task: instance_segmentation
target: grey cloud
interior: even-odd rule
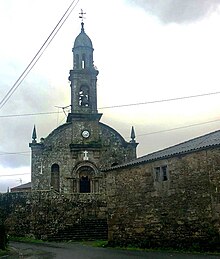
[[[162,22],[167,23],[187,23],[195,21],[203,18],[209,14],[216,11],[220,4],[220,0],[126,0],[131,3],[139,6],[143,8],[148,12],[158,17]]]
[[[50,133],[51,129],[56,127],[57,115],[46,115],[36,116],[18,117],[0,118],[0,122],[1,126],[0,131],[1,140],[0,147],[0,165],[6,167],[10,167],[14,168],[22,166],[29,166],[30,162],[30,154],[3,154],[4,152],[9,153],[24,151],[30,151],[28,145],[31,141],[33,125],[36,124],[38,136],[38,141],[40,137],[45,137]],[[9,100],[2,109],[0,115],[33,113],[53,111],[58,111],[54,106],[60,104],[64,98],[63,95],[63,89],[54,89],[52,85],[44,78],[39,78],[31,77],[26,79]],[[4,91],[0,89],[0,99],[6,94],[6,89],[10,89],[10,83],[0,79],[0,84],[4,86]],[[64,89],[68,92],[68,84]]]

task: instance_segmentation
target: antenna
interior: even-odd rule
[[[65,109],[69,108],[71,105],[66,106],[62,107],[64,106],[55,106],[56,108],[61,109],[62,109],[66,117],[67,117],[67,115],[65,111]]]

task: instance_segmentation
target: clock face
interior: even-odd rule
[[[90,136],[90,132],[88,130],[84,130],[82,133],[82,135],[84,138],[88,138]]]

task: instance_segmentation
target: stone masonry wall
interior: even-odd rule
[[[213,149],[171,158],[154,162],[136,165],[129,168],[125,168],[107,172],[107,192],[109,239],[111,244],[127,245],[131,244],[146,247],[152,247],[156,246],[165,247],[186,248],[194,246],[200,250],[205,250],[220,249],[219,243],[220,221],[220,160],[220,153],[219,149]],[[155,167],[167,166],[167,180],[163,182],[162,177],[156,182]]]
[[[80,220],[93,219],[106,219],[106,204],[102,195],[98,194],[90,194],[60,195],[52,191],[44,192],[37,192],[25,193],[9,193],[0,195],[0,219],[5,222],[9,230],[9,235],[20,236],[32,236],[39,239],[46,239],[62,230],[80,222]]]

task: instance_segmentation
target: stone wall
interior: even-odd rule
[[[219,210],[220,202],[219,198],[220,178],[220,153],[219,149],[212,149],[170,158],[169,159],[140,164],[107,172],[107,192],[109,239],[111,244],[127,245],[131,244],[146,247],[152,247],[156,246],[165,247],[187,248],[192,246],[197,247],[201,250],[220,249],[220,241],[219,237],[220,223],[220,217]],[[156,168],[161,168],[167,165],[167,179],[164,180],[162,175],[159,179],[156,175]]]
[[[92,220],[90,219],[99,220],[106,219],[106,204],[103,195],[97,194],[83,194],[61,195],[52,191],[42,192],[35,191],[30,193],[9,193],[0,195],[0,217],[9,229],[9,234],[16,236],[32,236],[39,239],[47,239],[52,236],[57,234],[59,231],[72,226],[82,220]]]
[[[0,195],[0,222],[5,222],[9,229],[9,234],[19,236],[34,236],[35,238],[50,239],[60,233],[66,233],[65,229],[70,228],[75,231],[75,225],[82,222],[91,221],[87,225],[105,221],[108,216],[108,238],[111,245],[135,245],[145,247],[163,247],[186,248],[193,247],[199,250],[220,250],[220,241],[219,237],[220,229],[220,150],[216,148],[154,161],[133,165],[129,167],[123,167],[102,173],[106,184],[106,193],[84,193],[61,194],[54,191],[33,191],[29,193],[8,193]]]

